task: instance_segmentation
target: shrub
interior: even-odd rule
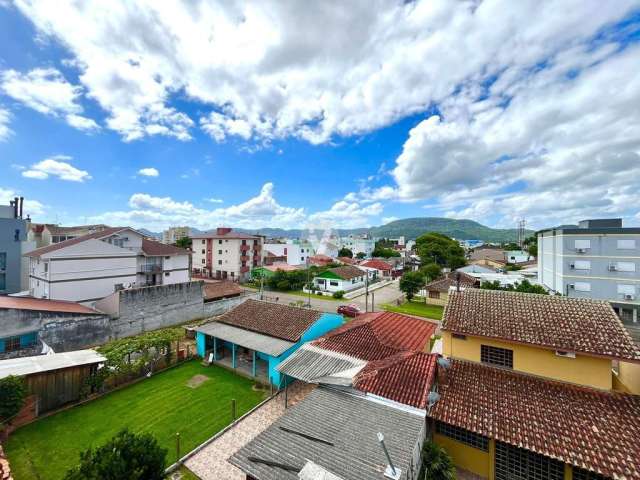
[[[160,447],[154,437],[149,434],[135,434],[126,429],[124,429],[102,446],[95,449],[90,448],[80,454],[80,464],[66,473],[65,480],[119,480],[125,478],[131,480],[160,480],[164,479],[165,462],[167,450]]]
[[[10,375],[0,380],[0,421],[3,422],[16,415],[21,409],[24,404],[25,398],[27,393],[23,378],[21,377]]]
[[[420,290],[424,285],[425,280],[422,272],[418,271],[408,272],[404,273],[400,279],[399,284],[399,288],[406,296],[407,300],[411,300]]]
[[[450,456],[443,448],[432,442],[427,442],[423,445],[422,454],[422,473],[421,480],[454,480],[456,477],[455,467]]]
[[[340,299],[344,297],[345,292],[341,290],[339,291],[337,291],[332,294],[333,298],[338,299]]]

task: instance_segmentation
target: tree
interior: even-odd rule
[[[23,378],[17,376],[11,375],[0,379],[0,422],[3,422],[15,416],[21,409],[24,404],[25,398],[27,393]]]
[[[399,257],[401,256],[399,252],[390,248],[380,247],[376,246],[372,253],[372,257],[379,257],[386,258],[395,257]]]
[[[125,478],[131,480],[162,480],[164,476],[165,465],[167,450],[160,447],[156,439],[151,434],[136,434],[124,429],[102,446],[95,449],[90,448],[80,454],[80,464],[66,473],[65,480],[119,480]]]
[[[401,278],[399,284],[399,288],[406,296],[407,300],[411,300],[420,290],[424,284],[424,275],[419,271],[413,271],[404,273]]]
[[[466,265],[465,251],[456,241],[445,235],[434,232],[430,232],[419,237],[416,241],[416,250],[421,259],[422,265],[426,265],[434,262],[442,267],[447,267],[453,270]]]
[[[452,460],[448,453],[441,447],[433,442],[425,442],[422,451],[422,469],[423,475],[420,480],[454,480],[456,477],[456,470]]]
[[[359,259],[364,259],[366,256],[367,255],[363,252],[359,252],[356,254],[356,258]]]
[[[188,237],[182,237],[184,238],[179,238],[175,243],[176,246],[182,248],[187,249],[191,248],[192,244],[192,239]]]
[[[436,263],[431,263],[421,266],[420,271],[423,275],[427,283],[432,281],[436,279],[441,275],[442,271],[441,267]]]
[[[353,251],[345,247],[344,247],[339,250],[338,255],[340,257],[344,257],[353,258]]]
[[[517,292],[526,293],[530,293],[548,295],[548,291],[540,285],[535,284],[531,284],[526,278],[522,282],[508,285],[503,287],[498,280],[490,282],[486,281],[481,284],[481,289],[494,290],[513,291]]]
[[[505,250],[520,250],[520,246],[517,243],[513,242],[502,243],[502,248]]]

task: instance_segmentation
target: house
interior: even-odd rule
[[[523,264],[529,262],[534,258],[526,251],[520,250],[510,250],[505,252],[505,258],[507,263],[514,264]]]
[[[101,312],[77,303],[64,301],[15,296],[0,296],[0,323],[2,327],[0,333],[0,359],[14,358],[48,353],[52,350],[57,351],[71,350],[77,347],[76,341],[82,342],[81,335],[73,334],[73,328],[80,327],[85,320],[107,319],[106,315]],[[69,337],[59,334],[58,327],[70,332]]]
[[[342,291],[346,292],[360,288],[365,286],[365,278],[367,274],[365,271],[355,266],[348,265],[329,269],[316,276],[313,280],[314,286],[321,291],[332,292]]]
[[[16,293],[25,290],[28,285],[26,274],[27,262],[23,261],[22,255],[35,246],[32,242],[28,242],[27,233],[29,224],[27,219],[23,219],[23,198],[16,197],[8,206],[0,205],[0,294],[7,294]]]
[[[336,260],[335,259],[329,256],[321,254],[317,254],[310,257],[309,258],[309,264],[313,266],[326,266],[334,262]]]
[[[469,264],[472,264],[485,266],[502,269],[506,266],[506,253],[504,249],[486,246],[474,249],[469,256]]]
[[[370,272],[371,272],[370,277],[374,279],[390,278],[392,275],[393,266],[389,263],[385,261],[377,259],[371,259],[360,263],[358,266]]]
[[[252,269],[263,265],[263,249],[264,237],[235,231],[230,228],[220,227],[214,232],[200,234],[192,236],[192,244],[193,256],[192,267],[194,273],[208,278],[225,279],[240,281],[248,280]]]
[[[435,305],[444,305],[447,303],[449,294],[452,289],[457,289],[472,288],[480,285],[475,277],[462,272],[457,271],[455,272],[450,272],[426,285],[424,291],[426,291],[426,302]]]
[[[203,288],[204,303],[216,301],[228,298],[233,298],[241,296],[244,292],[244,291],[237,283],[229,281],[225,281],[213,282],[209,281],[204,283]]]
[[[350,257],[337,257],[337,262],[347,265],[356,265],[358,264],[358,260]]]
[[[275,253],[267,248],[265,248],[265,254],[263,260],[263,265],[272,265],[278,263],[282,263],[287,264],[287,254],[279,254]]]
[[[55,224],[44,224],[32,223],[29,225],[28,240],[35,242],[34,248],[39,248],[64,241],[104,230],[110,227],[103,224],[96,224],[72,226],[65,227]]]
[[[0,379],[11,375],[24,377],[27,394],[35,396],[37,402],[35,416],[53,410],[71,402],[80,400],[87,378],[94,374],[107,359],[93,350],[79,350],[70,352],[19,358],[4,360],[0,360]]]
[[[162,236],[162,243],[167,244],[176,244],[177,241],[190,236],[190,228],[186,226],[181,227],[172,227],[168,229],[163,231]]]
[[[640,329],[640,227],[623,227],[621,219],[582,220],[578,225],[566,225],[548,229],[537,232],[538,244],[538,281],[552,291],[572,297],[609,300],[624,323]]]
[[[190,278],[189,263],[189,251],[147,239],[144,235],[128,227],[111,227],[96,232],[39,248],[25,254],[29,258],[30,294],[37,298],[42,298],[80,302],[93,302],[105,297],[123,286],[139,286],[164,285],[188,282]]]
[[[277,243],[271,242],[264,245],[265,250],[272,253],[273,257],[278,258],[271,263],[279,262],[283,262],[293,266],[304,265],[307,263],[307,259],[315,253],[310,243],[299,241],[288,241],[285,243]]]
[[[456,271],[460,272],[474,276],[476,274],[496,274],[496,269],[486,266],[480,265],[470,264],[463,267],[456,269]]]
[[[232,455],[229,461],[245,473],[248,480],[298,480],[302,479],[349,480],[387,480],[391,478],[406,480],[416,480],[419,475],[422,445],[424,441],[426,425],[424,416],[397,406],[377,402],[367,398],[323,387],[319,387],[241,449]],[[395,470],[391,470],[381,440],[392,461]]]
[[[640,479],[640,444],[633,440],[640,435],[640,387],[632,379],[637,377],[640,352],[608,302],[514,292],[468,289],[450,294],[442,322],[443,353],[449,360],[437,373],[437,390],[439,398],[427,413],[433,422],[433,439],[447,450],[457,466],[482,478],[561,479],[625,478]]]
[[[304,342],[312,340],[341,325],[343,321],[342,316],[308,309],[250,299],[215,319],[216,320],[196,328],[196,339],[198,355],[208,360],[210,354],[212,361],[240,371],[264,382],[268,382],[278,387],[285,385],[276,367],[299,348]]]

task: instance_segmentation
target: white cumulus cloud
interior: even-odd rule
[[[50,177],[55,177],[61,180],[77,182],[83,182],[92,178],[89,172],[79,169],[71,165],[68,161],[71,160],[70,156],[59,155],[45,159],[32,165],[28,168],[22,171],[22,176],[28,178],[44,180]]]
[[[0,107],[0,142],[5,140],[13,133],[9,127],[10,115],[9,111],[5,109]]]
[[[149,177],[157,177],[159,176],[159,172],[156,168],[152,167],[147,167],[139,170],[138,173],[139,175]]]

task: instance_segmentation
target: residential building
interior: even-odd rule
[[[640,228],[624,228],[621,219],[582,220],[578,226],[562,226],[537,232],[538,244],[538,281],[553,292],[572,297],[609,300],[624,323],[640,326]]]
[[[330,264],[335,262],[335,259],[327,255],[319,254],[317,254],[310,257],[309,258],[309,264],[313,266],[326,266]]]
[[[367,272],[355,266],[347,265],[329,269],[316,276],[313,280],[314,286],[319,290],[332,293],[339,291],[347,292],[353,290],[364,287]]]
[[[329,239],[323,239],[317,249],[317,253],[320,255],[324,255],[332,258],[333,259],[337,258],[339,253],[339,248],[334,242],[339,240],[334,238]]]
[[[225,279],[236,281],[248,280],[252,269],[263,265],[264,245],[264,237],[235,231],[230,228],[220,227],[214,232],[195,235],[192,238],[193,261],[192,266],[194,273],[210,278]]]
[[[469,255],[469,264],[472,264],[486,266],[498,269],[503,269],[506,265],[506,251],[500,248],[493,248],[489,246],[482,246],[484,247],[473,249]]]
[[[33,297],[81,302],[93,302],[113,293],[117,289],[132,286],[166,285],[186,282],[190,281],[189,258],[189,251],[148,239],[142,234],[128,227],[111,227],[86,235],[77,237],[34,250],[26,254],[30,261],[29,271],[30,279],[29,291]]]
[[[555,296],[475,289],[450,293],[442,323],[443,355],[449,359],[438,368],[437,389],[439,397],[428,411],[433,423],[433,439],[449,452],[457,466],[482,478],[494,479],[551,480],[623,478],[640,479],[640,444],[634,440],[640,435],[640,389],[627,381],[637,374],[640,361],[640,349],[634,343],[608,302]]]
[[[481,283],[475,277],[462,272],[448,272],[442,277],[435,280],[427,284],[424,290],[426,299],[426,303],[437,305],[445,305],[448,301],[449,293],[458,289],[472,288],[477,286]]]
[[[295,266],[290,265],[286,263],[277,263],[270,265],[265,265],[261,267],[254,268],[251,272],[252,279],[268,278],[274,275],[278,271],[290,272],[300,270],[304,270],[305,268],[303,265]]]
[[[23,197],[17,197],[7,206],[0,206],[0,294],[8,294],[20,292],[26,288],[26,277],[24,273],[26,264],[22,259],[22,255],[31,248],[33,244],[27,241],[28,219],[23,219],[22,211]]]
[[[214,322],[207,323],[196,328],[197,335],[196,340],[198,354],[202,357],[240,371],[263,382],[272,384],[279,388],[285,385],[284,379],[277,369],[278,365],[298,349],[303,343],[312,340],[341,325],[344,319],[340,315],[285,305],[249,299],[231,310],[216,318]]]
[[[385,261],[377,259],[371,259],[365,261],[358,264],[358,267],[367,271],[370,273],[370,279],[376,279],[391,278],[393,269],[393,266],[389,263]]]
[[[290,265],[296,266],[299,265],[306,265],[308,257],[313,256],[315,252],[310,243],[297,241],[288,241],[285,243],[265,243],[264,246],[265,251],[272,253],[275,258],[282,259],[276,261],[283,261]]]
[[[287,264],[287,256],[283,254],[279,255],[270,250],[265,247],[265,252],[263,258],[263,264],[266,265],[283,264]],[[252,272],[256,270],[254,269]]]
[[[106,225],[102,224],[71,226],[65,227],[55,224],[44,224],[32,223],[29,225],[28,240],[35,242],[35,248],[39,248],[64,241],[104,230],[110,227]]]
[[[352,251],[354,257],[361,253],[365,255],[365,258],[371,258],[373,252],[375,248],[375,240],[374,240],[365,236],[348,235],[350,236],[339,238],[339,248],[346,248]]]
[[[520,264],[535,260],[535,258],[530,255],[527,251],[521,250],[509,250],[505,252],[505,258],[507,263],[514,264]]]
[[[190,237],[190,228],[186,226],[181,227],[171,227],[163,231],[162,236],[162,243],[167,244],[176,244],[178,240]]]

